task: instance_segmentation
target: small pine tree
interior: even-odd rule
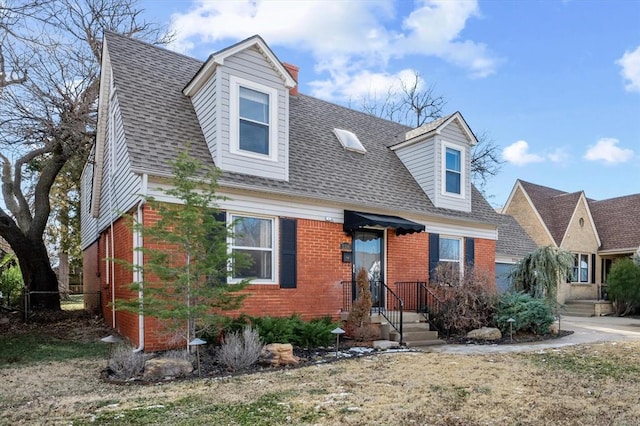
[[[622,316],[630,314],[640,306],[640,266],[634,260],[626,258],[615,260],[607,277],[608,291],[609,297],[613,300],[617,315]]]
[[[143,281],[131,283],[129,289],[136,292],[143,289],[144,298],[140,301],[136,298],[116,301],[116,306],[119,310],[144,314],[159,319],[163,328],[161,332],[176,343],[180,341],[187,343],[199,333],[205,333],[221,322],[220,311],[239,308],[245,296],[237,293],[248,283],[227,285],[227,277],[232,273],[230,265],[236,268],[246,265],[247,259],[236,255],[231,260],[227,248],[227,238],[232,232],[225,222],[216,220],[217,201],[221,199],[216,193],[218,171],[212,168],[206,168],[185,151],[172,163],[174,176],[171,189],[159,189],[167,196],[181,200],[182,204],[173,204],[158,202],[150,197],[146,197],[147,205],[157,213],[159,220],[153,224],[145,226],[134,221],[131,226],[144,237],[144,246],[136,249],[143,253],[144,265],[126,264],[135,271],[142,272]],[[204,168],[204,177],[200,179],[200,172]]]

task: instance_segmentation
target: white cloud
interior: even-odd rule
[[[529,153],[529,146],[527,142],[523,140],[520,140],[504,148],[502,153],[504,160],[515,165],[522,166],[531,163],[541,162],[544,161],[544,157],[537,154]]]
[[[415,1],[413,10],[405,16],[395,16],[399,9],[397,1],[383,0],[374,2],[313,0],[301,1],[218,1],[196,0],[189,12],[173,14],[171,28],[177,36],[171,48],[186,53],[200,43],[226,41],[233,42],[259,33],[271,46],[281,46],[314,55],[316,72],[328,72],[328,79],[313,82],[314,92],[327,92],[327,86],[337,85],[326,97],[341,97],[346,100],[351,94],[346,83],[358,81],[358,76],[368,77],[375,85],[390,81],[393,76],[383,72],[390,60],[400,59],[410,55],[433,56],[468,70],[472,77],[485,77],[495,72],[498,62],[488,51],[484,44],[461,38],[468,19],[481,15],[476,1],[425,0]]]
[[[628,83],[626,84],[625,89],[630,92],[640,92],[640,45],[636,49],[630,52],[626,51],[625,53],[616,63],[622,67],[621,74]]]
[[[590,145],[587,150],[584,156],[585,159],[591,161],[603,161],[607,164],[623,163],[630,160],[634,156],[634,152],[632,150],[618,147],[619,140],[612,138],[602,138],[597,141],[595,145]]]
[[[552,152],[548,154],[547,153],[547,157],[551,162],[556,163],[564,163],[570,157],[564,148],[557,148]]]

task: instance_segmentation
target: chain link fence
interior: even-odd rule
[[[27,322],[32,312],[31,305],[32,297],[35,295],[53,295],[60,294],[60,304],[62,310],[85,310],[94,313],[99,312],[101,305],[101,294],[99,291],[95,292],[88,292],[68,294],[62,294],[58,292],[50,291],[28,291],[25,287],[22,298],[23,300],[22,306],[24,322]]]

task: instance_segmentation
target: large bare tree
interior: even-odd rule
[[[359,109],[368,114],[414,127],[420,127],[428,122],[442,117],[446,101],[444,97],[436,93],[435,85],[427,85],[420,72],[415,71],[409,78],[399,78],[396,84],[388,88],[382,97],[374,93],[367,94],[360,100]],[[483,192],[489,179],[500,171],[503,162],[500,158],[499,147],[486,130],[475,135],[478,142],[472,151],[471,166],[472,178],[477,187]]]
[[[65,165],[80,167],[94,142],[103,30],[109,30],[155,42],[166,40],[162,30],[139,19],[141,10],[136,7],[135,0],[38,0],[13,2],[9,0],[0,3],[0,39],[2,43],[0,54],[0,165],[2,169],[2,203],[0,207],[0,234],[9,244],[17,256],[25,284],[31,295],[32,309],[60,309],[57,278],[52,268],[43,236],[52,210],[51,190]]]

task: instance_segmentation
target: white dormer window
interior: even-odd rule
[[[364,154],[366,150],[355,134],[349,131],[342,129],[334,128],[334,132],[339,141],[345,150],[353,151]]]
[[[270,160],[277,161],[277,90],[238,77],[230,76],[230,99],[231,113],[230,122],[231,152],[237,154]]]
[[[465,180],[464,171],[465,153],[463,149],[455,145],[443,142],[442,147],[442,194],[459,197],[464,197]]]

